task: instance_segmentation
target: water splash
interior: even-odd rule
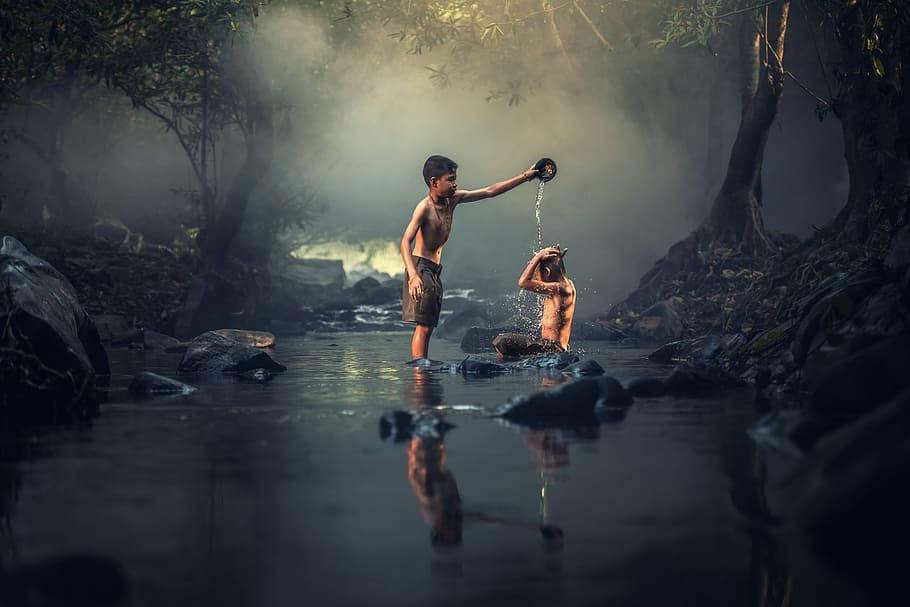
[[[535,206],[535,213],[537,225],[537,250],[542,249],[542,236],[541,213],[541,204],[545,183],[544,181],[539,181]]]

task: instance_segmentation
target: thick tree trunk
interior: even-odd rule
[[[883,64],[886,73],[876,75],[865,43],[864,4],[857,4],[845,10],[836,30],[844,64],[843,79],[833,110],[842,122],[846,159],[850,183],[847,203],[832,224],[852,242],[865,243],[871,238],[885,208],[905,204],[910,188],[910,40],[902,39],[910,36],[910,32],[903,31],[899,19],[889,22],[890,27],[882,31],[879,43],[886,54]]]
[[[270,93],[263,84],[255,92],[256,97],[249,106],[249,127],[246,143],[247,156],[243,164],[235,176],[227,195],[217,223],[215,237],[215,264],[222,265],[226,260],[232,244],[240,228],[245,216],[250,194],[269,169],[272,159],[274,134],[272,101]]]
[[[752,256],[763,256],[777,250],[766,234],[762,216],[762,168],[764,153],[770,128],[776,116],[783,88],[784,72],[783,66],[784,46],[789,13],[789,0],[785,0],[769,8],[767,15],[767,44],[750,18],[743,18],[740,33],[740,60],[742,108],[740,125],[733,145],[725,178],[701,231],[708,240],[733,246]]]

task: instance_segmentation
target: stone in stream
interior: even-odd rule
[[[512,372],[512,367],[494,362],[469,356],[458,365],[458,372],[465,376],[478,377],[491,377],[497,375],[507,374]]]
[[[619,383],[615,378],[606,376],[585,378],[563,384],[553,388],[528,395],[517,396],[496,410],[495,415],[513,423],[532,426],[542,426],[564,424],[592,424],[598,421],[598,413],[626,407],[632,404],[632,397]]]
[[[720,368],[709,365],[683,365],[675,369],[665,381],[667,393],[676,396],[706,396],[716,394],[726,389],[745,386],[745,382],[741,379],[728,373]]]
[[[80,304],[76,293],[69,281],[46,261],[32,254],[18,240],[4,235],[0,241],[0,337],[3,341],[3,350],[0,359],[0,401],[6,404],[2,411],[17,417],[42,417],[91,412],[96,404],[94,389],[96,375],[110,375],[109,362],[96,326]]]
[[[544,368],[551,369],[561,369],[577,362],[579,358],[577,355],[566,352],[553,352],[551,353],[546,353],[524,358],[517,363],[516,366],[523,369]]]
[[[260,348],[273,347],[275,343],[275,337],[272,333],[261,331],[256,331],[237,329],[218,329],[213,332],[231,339],[238,343],[249,346]]]
[[[238,374],[238,378],[242,380],[253,381],[261,383],[264,383],[272,379],[275,376],[267,369],[261,368],[247,370]]]
[[[275,361],[264,351],[254,347],[243,345],[225,336],[210,331],[197,336],[189,343],[186,351],[178,366],[177,374],[200,375],[226,373],[240,374],[245,371],[261,368],[274,372],[286,370],[286,367]]]
[[[129,391],[134,394],[141,395],[176,394],[188,395],[196,391],[196,388],[185,383],[150,372],[140,372],[134,376],[129,386]]]
[[[603,375],[605,371],[600,364],[593,360],[583,360],[572,364],[562,369],[562,374],[573,376],[590,376]]]

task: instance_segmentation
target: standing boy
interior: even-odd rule
[[[563,259],[567,251],[558,245],[537,251],[518,280],[518,286],[529,291],[545,295],[541,324],[541,335],[539,339],[512,333],[497,335],[492,344],[500,357],[517,357],[533,355],[549,352],[564,352],[568,350],[569,341],[576,300],[576,291],[574,283],[567,275]]]
[[[442,300],[441,268],[440,261],[442,249],[450,235],[454,209],[460,203],[477,201],[499,195],[536,176],[537,170],[532,167],[515,177],[478,190],[456,190],[457,164],[449,158],[433,155],[426,160],[423,170],[424,179],[429,189],[428,195],[417,204],[400,242],[400,250],[405,266],[405,274],[402,299],[402,317],[405,322],[416,322],[411,344],[411,359],[427,358],[429,339],[438,322]],[[416,239],[412,250],[412,242]]]

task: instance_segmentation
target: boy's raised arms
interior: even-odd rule
[[[532,292],[550,295],[560,294],[562,288],[561,284],[557,282],[546,282],[534,279],[534,275],[537,268],[542,261],[547,258],[560,256],[567,249],[561,250],[555,247],[549,247],[538,251],[530,261],[522,274],[518,280],[518,287]]]
[[[496,196],[505,192],[533,178],[539,171],[532,166],[521,174],[510,179],[493,184],[481,189],[471,190],[457,190],[454,195],[453,200],[455,204],[477,201]]]

